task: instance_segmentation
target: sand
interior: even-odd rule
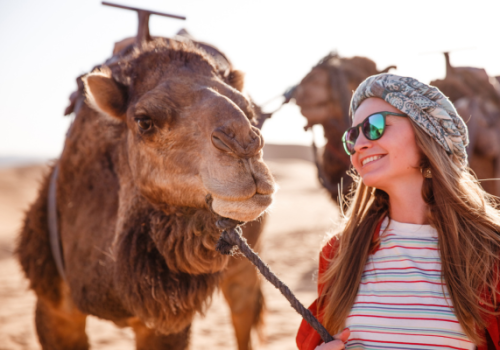
[[[271,268],[292,290],[303,304],[308,305],[316,298],[316,285],[313,277],[317,268],[318,252],[327,232],[334,228],[338,218],[338,210],[316,179],[316,169],[310,161],[309,150],[299,146],[272,146],[266,146],[265,157],[280,187],[263,235],[263,251],[261,255]],[[39,182],[47,168],[46,164],[0,169],[0,350],[40,349],[35,333],[33,316],[35,297],[12,254],[15,240],[23,219],[23,213],[36,196]],[[264,281],[264,292],[268,306],[265,329],[266,341],[259,344],[255,336],[255,348],[272,350],[295,349],[295,334],[301,319],[290,306],[284,297],[268,282]],[[205,317],[197,316],[193,322],[191,349],[237,349],[227,305],[221,295],[217,293]],[[119,329],[110,322],[88,316],[87,329],[92,349],[119,350],[134,349],[134,337],[130,328]]]

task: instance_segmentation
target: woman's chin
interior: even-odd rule
[[[370,172],[369,173],[362,175],[362,179],[365,186],[377,188],[381,188],[382,184],[382,182],[387,182],[381,180],[385,178],[384,177],[376,173]]]

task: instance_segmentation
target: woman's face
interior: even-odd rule
[[[383,190],[390,194],[392,189],[396,189],[401,186],[422,185],[423,179],[419,167],[421,157],[420,152],[415,140],[414,130],[408,117],[403,117],[387,115],[386,120],[386,128],[382,137],[374,141],[368,140],[361,132],[355,144],[355,153],[351,157],[352,164],[362,178],[365,185]],[[354,115],[353,126],[361,123],[365,118],[374,113],[385,111],[397,113],[403,113],[380,98],[368,98],[359,106]]]

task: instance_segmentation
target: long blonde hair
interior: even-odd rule
[[[497,198],[485,192],[470,169],[462,170],[452,160],[446,151],[417,126],[410,119],[421,154],[421,168],[431,168],[432,178],[425,178],[421,194],[428,207],[428,218],[431,225],[437,230],[442,268],[442,275],[454,307],[454,312],[464,331],[471,341],[480,344],[483,340],[480,332],[486,325],[483,316],[488,315],[499,315],[496,311],[496,291],[499,278],[498,268],[500,249],[500,213],[497,209]],[[335,256],[319,282],[325,284],[318,304],[324,307],[324,324],[331,334],[335,334],[342,330],[355,300],[363,271],[370,251],[376,243],[371,240],[378,223],[389,213],[389,197],[384,191],[364,185],[360,177],[354,175],[354,186],[348,199],[349,206],[345,215],[345,227],[337,237],[338,248]],[[484,291],[490,291],[492,300],[484,300]]]

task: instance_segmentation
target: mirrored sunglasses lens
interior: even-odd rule
[[[346,152],[350,155],[354,153],[354,148],[356,141],[358,137],[358,128],[354,128],[349,130],[345,133],[345,143],[344,143],[346,150]]]
[[[369,140],[375,140],[379,139],[382,135],[385,128],[385,123],[384,118],[382,114],[374,114],[367,118],[362,125],[363,133]]]

